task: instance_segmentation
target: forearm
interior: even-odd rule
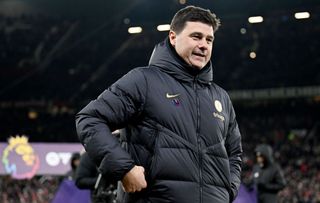
[[[129,154],[121,147],[119,142],[117,138],[112,135],[110,130],[108,126],[97,118],[87,116],[80,113],[77,118],[77,129],[80,140],[84,146],[89,155],[93,160],[98,167],[100,172],[104,175],[108,176],[112,175],[116,180],[120,180],[124,175],[127,172],[132,168],[134,163]]]

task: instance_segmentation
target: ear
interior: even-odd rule
[[[174,47],[176,43],[176,33],[174,31],[170,30],[169,32],[169,36],[170,44]]]

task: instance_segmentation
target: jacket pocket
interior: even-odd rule
[[[211,183],[218,186],[225,187],[228,191],[231,189],[230,176],[230,169],[228,155],[224,146],[224,142],[222,141],[203,150],[203,152],[205,155],[206,160],[204,163],[204,168],[205,166],[210,173],[211,174],[207,174],[207,175],[212,182]],[[210,178],[210,177],[214,177],[215,178]]]

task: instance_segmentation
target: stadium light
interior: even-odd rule
[[[168,24],[161,24],[163,25],[158,25],[157,28],[158,31],[169,31],[170,29],[170,25]]]
[[[241,34],[246,34],[247,30],[245,28],[241,28],[240,31]]]
[[[249,57],[252,59],[255,59],[257,57],[256,52],[253,51],[249,53]]]
[[[261,16],[251,16],[253,17],[249,17],[248,20],[249,23],[259,23],[263,22],[263,17]]]
[[[128,31],[130,34],[135,34],[143,32],[142,31],[142,27],[130,27],[129,26]]]
[[[28,117],[30,120],[34,120],[38,118],[38,112],[37,112],[33,110],[32,110],[28,112]]]
[[[310,17],[310,13],[308,12],[298,12],[294,14],[295,18],[298,19],[306,19]]]

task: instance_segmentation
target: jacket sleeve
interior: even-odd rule
[[[234,110],[230,99],[228,98],[229,102],[230,112],[230,119],[228,127],[228,131],[225,144],[229,158],[230,170],[231,187],[230,202],[232,202],[236,197],[237,196],[241,181],[241,174],[242,154],[241,135],[239,129],[236,119],[235,111]]]
[[[145,101],[146,81],[144,76],[140,69],[134,69],[120,79],[109,88],[102,93],[97,99],[92,101],[76,115],[76,125],[78,137],[88,153],[98,167],[100,172],[107,177],[111,177],[115,180],[121,180],[126,173],[133,168],[135,164],[131,157],[121,146],[117,138],[111,134],[111,131],[122,128],[137,116],[142,111]]]
[[[97,169],[95,165],[88,156],[87,153],[84,153],[81,157],[79,166],[77,167],[75,181],[76,186],[81,189],[88,189],[93,190],[97,179]]]

